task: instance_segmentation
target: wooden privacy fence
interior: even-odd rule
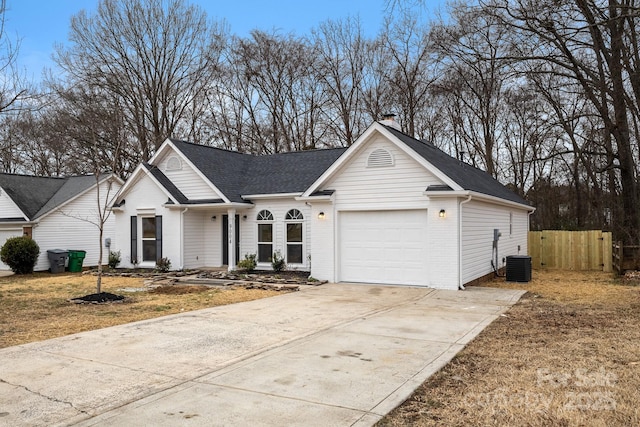
[[[613,243],[613,268],[618,274],[622,274],[626,270],[636,270],[640,269],[640,246],[636,245],[623,245],[621,241]]]
[[[546,230],[544,231],[530,231],[528,237],[528,253],[532,260],[532,268],[554,268],[572,270],[598,270],[608,272],[612,271],[612,233],[599,230],[581,231],[566,231]]]

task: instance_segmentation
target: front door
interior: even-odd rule
[[[222,252],[223,256],[222,265],[229,265],[229,259],[228,242],[229,236],[228,232],[229,226],[228,222],[229,220],[228,215],[223,215],[222,228]],[[235,260],[232,265],[236,265],[239,259],[240,249],[240,232],[239,228],[240,224],[239,215],[235,215],[235,250]]]

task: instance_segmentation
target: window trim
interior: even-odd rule
[[[257,224],[256,228],[257,236],[256,240],[257,248],[257,263],[262,265],[266,265],[270,263],[274,252],[275,242],[275,234],[274,232],[275,228],[274,226],[275,222],[274,217],[271,211],[267,209],[263,209],[257,214],[256,219]],[[271,228],[271,242],[264,242],[260,240],[260,225],[269,225]],[[270,245],[271,247],[269,258],[268,261],[260,260],[260,245]]]
[[[157,261],[163,257],[162,250],[162,234],[163,230],[162,223],[162,215],[153,215],[145,214],[136,216],[136,229],[135,234],[136,240],[135,244],[136,248],[136,257],[138,261],[138,266],[145,268],[148,267],[156,267]],[[156,247],[155,260],[144,260],[144,241],[154,241]],[[154,218],[155,234],[153,238],[145,238],[144,233],[143,220],[146,218]],[[132,241],[134,236],[132,230]],[[133,217],[132,219],[132,227],[133,225]]]
[[[299,266],[305,265],[305,224],[304,215],[298,208],[293,208],[288,210],[285,216],[284,239],[284,244],[285,248],[284,252],[285,260],[288,264]],[[288,224],[301,224],[301,242],[290,242],[288,234]],[[301,262],[299,263],[289,262],[289,245],[294,246],[300,246],[301,256]]]

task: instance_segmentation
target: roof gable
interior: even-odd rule
[[[485,172],[472,166],[455,159],[436,147],[432,144],[423,142],[409,136],[390,126],[375,122],[368,128],[348,150],[345,156],[343,156],[322,174],[305,192],[304,196],[308,196],[317,191],[337,173],[343,165],[373,139],[374,132],[379,132],[402,149],[443,182],[437,190],[445,189],[456,191],[472,191],[523,205],[530,205],[525,200]]]
[[[443,173],[451,179],[463,189],[495,197],[520,204],[528,205],[529,203],[521,197],[503,185],[487,173],[470,165],[455,159],[436,147],[432,144],[423,142],[415,139],[391,127],[385,126],[390,132],[419,155],[439,169]]]
[[[56,209],[87,190],[96,184],[96,179],[94,175],[74,176],[64,178],[50,177],[39,177],[24,175],[0,174],[0,186],[4,189],[14,202],[30,220],[36,219]],[[101,175],[100,180],[104,179],[111,174]]]
[[[171,143],[173,144],[177,151],[181,152],[190,163],[213,185],[214,189],[219,192],[231,202],[244,202],[240,194],[246,172],[248,155],[237,152],[225,150],[209,146],[201,145],[179,140],[171,139]]]
[[[54,178],[30,176],[26,175],[0,174],[0,186],[4,189],[14,202],[27,217],[30,220],[34,219],[38,212],[65,183],[65,179],[61,178]]]

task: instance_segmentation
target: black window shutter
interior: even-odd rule
[[[131,262],[137,261],[137,216],[132,216],[130,217],[131,223],[131,248],[130,246],[131,254]]]
[[[158,261],[163,257],[162,252],[162,216],[156,216],[156,261]]]

